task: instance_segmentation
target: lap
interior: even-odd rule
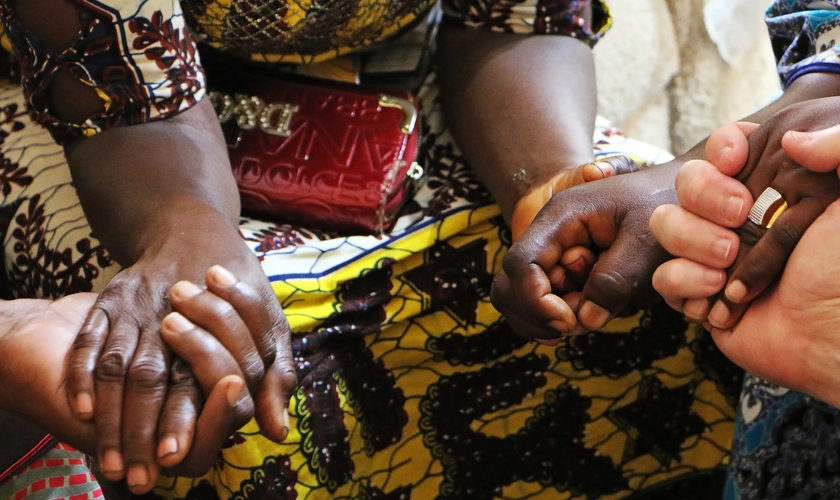
[[[431,85],[423,96],[426,131],[423,147],[427,176],[390,237],[341,237],[287,224],[244,219],[240,228],[246,242],[259,257],[294,330],[294,348],[301,384],[292,401],[290,438],[279,446],[263,438],[253,421],[229,439],[214,470],[202,478],[164,478],[155,493],[165,497],[188,497],[371,498],[556,498],[561,494],[619,497],[654,491],[679,499],[715,497],[708,487],[721,484],[731,442],[739,372],[722,358],[703,331],[689,327],[666,306],[656,303],[611,322],[604,333],[583,335],[553,347],[527,343],[516,337],[490,303],[487,292],[511,238],[488,194],[476,181],[445,130]],[[56,296],[101,288],[118,270],[86,226],[59,148],[26,120],[18,95],[0,92],[0,108],[19,103],[16,117],[4,123],[5,199],[0,217],[9,280],[17,296]],[[662,151],[623,138],[616,130],[603,126],[595,138],[596,154],[630,154],[650,163],[666,158]]]

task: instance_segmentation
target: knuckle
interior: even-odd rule
[[[115,351],[105,353],[101,356],[96,367],[96,380],[103,382],[116,382],[124,380],[129,366],[129,361],[124,353]]]
[[[217,317],[223,322],[227,323],[233,320],[238,317],[238,313],[232,304],[226,301],[221,301],[216,307],[214,312]]]
[[[121,427],[116,424],[103,424],[97,423],[96,428],[96,434],[97,438],[96,447],[97,451],[100,455],[111,450],[119,450],[123,447],[120,438]]]
[[[168,371],[162,359],[150,356],[140,356],[132,364],[128,371],[127,380],[132,386],[142,390],[156,390],[167,386],[168,379]]]
[[[174,362],[170,369],[170,378],[172,385],[177,387],[188,386],[196,387],[196,380],[189,368],[190,367],[185,366],[180,362]]]
[[[273,364],[277,356],[277,340],[275,334],[275,329],[270,329],[260,336],[260,344],[262,355],[262,361],[267,366]]]
[[[294,390],[298,383],[297,373],[291,365],[291,361],[287,364],[284,364],[279,377],[281,383],[283,387],[291,388],[289,390]]]
[[[245,357],[240,368],[249,386],[259,383],[263,378],[265,374],[265,368],[261,358],[255,353],[251,353]]]
[[[741,227],[739,231],[739,238],[741,245],[751,247],[755,246],[764,234],[766,230],[751,222],[748,222]]]
[[[773,241],[778,249],[786,253],[790,253],[801,238],[802,232],[796,227],[792,225],[774,225],[772,229],[769,232]]]

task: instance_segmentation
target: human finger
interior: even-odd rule
[[[599,330],[626,306],[632,298],[650,286],[650,279],[658,265],[665,260],[666,255],[663,248],[656,244],[652,236],[638,233],[634,231],[622,231],[617,235],[614,244],[599,254],[597,261],[590,272],[582,293],[581,305],[577,315],[578,321],[588,330]],[[648,255],[640,255],[639,248],[647,248]]]
[[[749,122],[735,122],[723,126],[714,131],[707,140],[705,146],[706,159],[722,173],[730,177],[736,175],[745,166],[749,153],[749,136],[758,128],[760,124]]]
[[[89,312],[79,332],[75,338],[68,354],[66,383],[69,406],[79,419],[85,421],[94,418],[95,376],[96,366],[106,342],[109,330],[109,324],[107,314],[101,308],[94,306]]]
[[[223,377],[230,375],[235,375],[244,379],[239,365],[231,354],[214,335],[192,322],[179,312],[175,311],[167,315],[161,322],[161,336],[168,346],[176,355],[187,363],[206,396]],[[250,397],[242,397],[236,412],[235,425],[242,426],[252,418],[254,412],[253,401]]]
[[[232,431],[237,428],[236,424],[238,409],[241,405],[242,394],[247,394],[246,387],[243,379],[236,375],[226,375],[213,386],[205,402],[204,407],[195,425],[195,437],[189,450],[178,466],[164,471],[168,475],[196,477],[203,475],[217,462],[219,452]]]
[[[577,290],[580,290],[584,285],[592,268],[597,260],[597,256],[588,248],[581,246],[575,246],[565,251],[561,257],[560,262],[562,271],[570,278]],[[554,281],[551,281],[557,291],[571,291],[568,285],[562,288],[557,286]],[[558,274],[561,272],[556,270],[553,274]],[[553,275],[550,271],[549,276]]]
[[[214,266],[208,270],[206,279],[209,290],[230,303],[245,323],[262,355],[265,367],[265,371],[261,386],[255,393],[255,416],[264,436],[276,442],[282,442],[288,434],[289,428],[288,404],[297,384],[297,379],[291,351],[290,328],[274,294],[264,297],[246,283],[238,280],[234,275],[221,266]]]
[[[691,299],[686,299],[683,305],[683,311],[684,319],[690,322],[702,324],[707,330],[711,330],[712,327],[708,321],[708,315],[711,309],[713,302],[712,296],[708,297]]]
[[[160,472],[157,460],[157,427],[167,394],[171,356],[157,332],[142,327],[138,345],[127,372],[123,403],[122,436],[122,449],[126,472],[126,479],[130,491],[135,494],[147,493],[154,485]]]
[[[170,382],[165,402],[161,414],[157,435],[157,462],[162,467],[171,467],[177,465],[183,460],[193,443],[196,421],[202,408],[203,397],[200,389],[188,365],[182,360],[176,357],[170,368]]]
[[[681,207],[673,205],[663,205],[656,208],[651,215],[649,226],[651,232],[658,242],[672,255],[692,260],[709,267],[725,270],[734,263],[740,243],[737,233],[701,217]]]
[[[170,293],[173,308],[197,325],[214,336],[218,341],[235,359],[251,392],[256,393],[265,374],[265,365],[248,326],[233,304],[212,292],[202,289],[188,281],[179,281],[172,286]],[[230,297],[239,298],[248,290],[245,285],[238,287],[234,284],[234,291],[228,287],[218,286]],[[256,335],[261,338],[267,334],[263,331]]]
[[[265,365],[269,366],[274,362],[277,350],[275,332],[277,320],[270,313],[265,301],[254,288],[240,280],[225,268],[219,265],[214,265],[206,272],[206,283],[210,291],[231,305],[245,324]]]
[[[543,318],[538,318],[526,312],[520,305],[518,294],[514,291],[506,273],[502,270],[495,275],[491,291],[491,301],[496,309],[507,318],[511,326],[518,335],[528,340],[535,341],[552,341],[573,330],[577,324],[574,313],[564,301],[562,305],[563,315],[559,321],[553,317]],[[563,300],[555,295],[559,301]]]
[[[518,311],[521,318],[528,318],[527,322],[532,325],[548,327],[561,332],[570,331],[575,323],[574,314],[565,302],[555,294],[550,278],[544,269],[551,269],[555,267],[560,256],[555,254],[554,262],[548,265],[551,254],[541,254],[542,263],[531,261],[530,255],[520,252],[514,243],[503,262],[504,275],[506,279],[503,287],[491,292],[491,301],[500,311],[504,309]]]
[[[263,435],[274,442],[283,442],[289,434],[290,420],[288,408],[290,400],[297,386],[297,376],[290,354],[282,352],[277,361],[268,369],[263,384],[263,388],[256,394],[256,417]]]
[[[780,276],[790,255],[806,230],[825,209],[824,203],[814,198],[805,198],[789,208],[784,210],[772,226],[766,229],[750,221],[742,228],[745,253],[736,263],[724,293],[726,298],[733,303],[749,302],[766,289],[768,285]]]
[[[840,175],[840,124],[825,129],[811,132],[787,131],[782,137],[782,146],[786,153],[796,162],[806,168],[818,172],[828,172],[837,170]]]
[[[698,299],[712,296],[721,291],[726,283],[727,277],[725,269],[709,267],[692,260],[679,258],[669,260],[659,266],[653,274],[652,282],[654,289],[667,300],[675,301],[681,299]]]
[[[125,474],[125,463],[122,451],[122,438],[124,399],[127,373],[137,347],[137,340],[139,336],[137,325],[115,316],[110,322],[109,334],[96,368],[96,393],[94,403],[94,418],[97,442],[96,447],[101,470],[108,479],[114,481],[121,480]]]
[[[682,165],[675,179],[675,185],[680,206],[689,211],[720,226],[732,228],[740,227],[746,219],[753,200],[750,190],[740,182],[724,174],[714,164],[700,160],[692,160]]]

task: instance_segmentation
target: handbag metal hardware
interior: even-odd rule
[[[384,107],[399,108],[403,113],[403,119],[400,124],[400,129],[402,133],[407,135],[412,133],[416,125],[417,119],[417,111],[413,103],[406,99],[384,94],[378,94],[378,100],[379,104]]]
[[[407,172],[406,171],[406,176],[416,181],[422,178],[424,174],[424,170],[422,166],[421,166],[416,162],[412,162]]]

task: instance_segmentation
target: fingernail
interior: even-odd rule
[[[147,469],[145,466],[141,466],[132,466],[129,470],[127,476],[127,482],[130,487],[141,487],[147,485],[149,481],[149,474]]]
[[[736,219],[740,214],[743,207],[743,200],[738,197],[734,196],[730,196],[724,204],[723,209],[723,214],[726,218],[731,219]]]
[[[172,292],[173,294],[180,298],[185,299],[198,295],[202,290],[197,286],[191,282],[187,281],[181,281],[172,286]]]
[[[739,303],[743,300],[747,293],[747,289],[744,283],[739,280],[735,280],[726,287],[725,292],[726,297],[733,302]]]
[[[687,301],[683,311],[684,315],[689,319],[693,321],[705,321],[708,311],[708,302],[697,300],[695,301]]]
[[[598,306],[591,301],[587,301],[582,305],[578,314],[579,320],[592,330],[597,330],[601,328],[609,321],[610,315],[609,311]]]
[[[110,450],[105,452],[101,460],[101,468],[104,473],[115,474],[121,474],[124,466],[121,454],[115,450]]]
[[[791,130],[787,132],[791,137],[791,138],[797,142],[803,143],[807,143],[813,140],[814,136],[814,133],[796,131]]]
[[[727,143],[727,144],[723,146],[719,149],[719,153],[721,158],[721,161],[725,163],[728,157],[731,153],[734,148],[734,144],[730,143]]]
[[[214,265],[210,270],[210,275],[217,284],[226,287],[234,285],[238,282],[237,278],[229,271],[225,268],[219,265]]]
[[[559,320],[553,320],[547,324],[549,327],[562,333],[566,333],[570,330],[570,326],[565,321]]]
[[[732,244],[729,240],[725,239],[721,239],[714,243],[712,250],[714,255],[716,255],[720,262],[724,262],[727,260],[729,255],[730,255]]]
[[[708,316],[708,321],[713,327],[721,329],[726,329],[730,316],[730,312],[727,306],[722,302],[718,300],[712,308]]]
[[[587,266],[587,262],[585,258],[581,256],[574,261],[568,264],[563,264],[569,271],[575,274],[583,274],[586,270]]]
[[[178,312],[172,312],[165,317],[160,326],[175,333],[182,333],[187,332],[195,328],[195,325]]]
[[[720,270],[705,270],[703,273],[703,278],[708,285],[721,287],[725,278],[725,273]]]
[[[77,395],[76,400],[76,412],[79,417],[85,418],[89,418],[93,413],[93,401],[92,396],[86,392],[82,392]]]
[[[290,431],[290,417],[289,413],[288,408],[285,408],[283,414],[283,423],[285,430],[285,436],[289,436],[288,435]]]
[[[603,161],[596,161],[592,163],[602,172],[604,177],[611,177],[615,172],[613,166],[609,162]]]
[[[172,436],[167,436],[160,442],[158,450],[158,458],[164,458],[167,456],[172,455],[178,452],[179,448],[178,442],[176,438]]]
[[[239,382],[231,382],[228,387],[226,395],[228,403],[231,407],[235,407],[239,401],[240,397],[240,393],[242,388],[242,384],[240,380]]]

